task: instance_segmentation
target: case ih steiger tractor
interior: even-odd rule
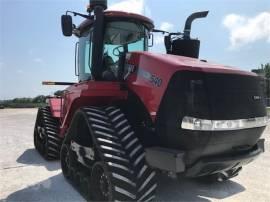
[[[208,12],[193,13],[187,20],[184,33],[170,33],[154,29],[153,21],[143,16],[126,12],[106,11],[107,0],[91,0],[87,15],[68,11],[62,18],[62,29],[65,36],[75,35],[80,40],[76,45],[75,69],[79,79],[79,83],[44,82],[50,85],[70,85],[60,97],[49,98],[49,106],[38,110],[34,136],[35,147],[45,159],[52,160],[60,158],[63,174],[84,196],[99,201],[147,201],[154,200],[157,186],[156,172],[161,171],[175,176],[179,175],[192,178],[210,178],[219,181],[227,180],[237,175],[243,166],[251,162],[264,151],[264,141],[260,138],[268,122],[260,80],[255,74],[226,66],[214,64],[198,59],[200,40],[190,38],[191,26],[193,20],[207,16]],[[152,43],[152,32],[164,32],[167,54],[157,54],[148,52],[148,48]],[[68,13],[80,16],[86,19],[78,26],[73,25],[72,18]]]

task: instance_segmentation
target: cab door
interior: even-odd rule
[[[77,54],[78,61],[76,61],[76,65],[78,65],[78,75],[79,83],[82,82],[92,80],[91,70],[92,60],[92,51],[93,47],[92,38],[92,29],[91,29],[81,34],[83,35],[79,38],[79,42]]]
[[[83,85],[87,83],[88,81],[92,80],[91,68],[92,62],[92,37],[93,29],[90,29],[82,34],[78,41],[76,45],[75,58],[75,68],[76,76],[78,76],[78,83],[74,85],[71,86],[65,90],[62,108],[61,113],[62,111],[62,123],[65,122],[65,118],[70,107],[74,99],[74,97],[78,97],[80,95],[83,88]]]

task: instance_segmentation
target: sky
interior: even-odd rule
[[[67,10],[71,10],[85,13],[88,0],[0,0],[0,100],[18,97],[33,97],[42,94],[51,94],[62,87],[42,86],[41,82],[45,80],[55,81],[76,82],[77,78],[74,72],[74,51],[77,37],[63,37],[61,30],[60,16]],[[154,20],[156,28],[164,29],[168,31],[183,31],[185,20],[192,12],[209,10],[210,12],[207,18],[196,21],[193,25],[191,34],[193,38],[199,38],[201,42],[200,58],[218,63],[237,67],[249,71],[260,66],[260,64],[270,62],[270,0],[264,0],[108,0],[110,10],[121,10],[143,14]],[[161,34],[155,34],[155,44],[151,51],[161,53],[165,51]],[[74,22],[78,25],[83,19],[77,16]]]

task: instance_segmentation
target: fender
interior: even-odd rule
[[[62,118],[61,117],[61,112],[62,102],[62,98],[54,97],[48,99],[48,104],[49,104],[52,115],[54,117],[58,119]]]
[[[122,83],[118,82],[86,81],[73,85],[66,89],[63,98],[65,101],[62,107],[62,112],[60,132],[60,136],[63,138],[67,130],[74,114],[78,109],[83,107],[92,105],[97,106],[102,106],[111,104],[116,103],[123,100],[127,100],[128,92],[122,88]]]
[[[156,137],[154,127],[155,129],[155,125],[151,118],[151,116],[148,111],[144,104],[141,100],[136,94],[131,91],[129,91],[128,97],[126,101],[125,102],[121,102],[119,106],[123,111],[136,133],[138,138],[143,146],[146,147],[150,147],[158,145],[158,140]]]

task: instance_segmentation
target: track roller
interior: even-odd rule
[[[74,186],[79,186],[83,196],[90,195],[94,201],[150,201],[154,199],[157,186],[156,179],[156,174],[146,163],[144,149],[121,110],[120,108],[112,106],[104,108],[91,107],[87,107],[80,110],[75,114],[72,123],[61,150],[61,162],[64,175],[71,180]],[[75,156],[77,162],[69,168],[71,172],[80,173],[81,176],[80,185],[76,184],[77,179],[76,174],[73,174],[73,179],[69,178],[65,170],[67,162],[62,159],[68,154],[70,159]],[[89,150],[89,146],[93,152],[91,162],[89,162],[85,151]],[[81,152],[75,151],[71,149],[71,145],[82,145],[77,146]],[[69,147],[70,154],[68,153],[65,144]],[[87,133],[81,130],[82,128],[87,129]],[[87,136],[92,138],[86,142]],[[83,120],[87,127],[84,127]]]
[[[47,160],[54,160],[59,159],[60,150],[62,142],[62,139],[58,136],[59,130],[59,124],[58,120],[53,117],[52,116],[51,112],[49,107],[41,107],[43,108],[39,108],[36,120],[34,131],[34,145],[37,151]]]

